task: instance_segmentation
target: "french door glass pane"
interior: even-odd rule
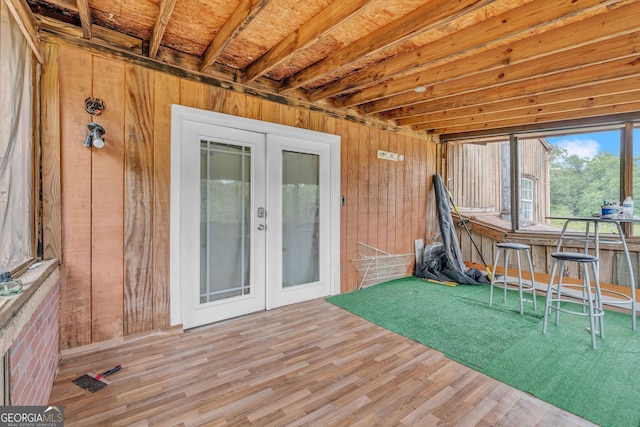
[[[319,182],[319,155],[286,151],[282,151],[283,174],[282,191],[282,213],[283,217],[282,232],[282,248],[283,254],[282,277],[283,287],[287,287],[319,281],[319,197],[320,193]]]
[[[251,149],[247,147],[225,144],[203,140],[201,144],[201,164],[200,265],[200,304],[248,294],[250,290],[250,268],[251,172]]]

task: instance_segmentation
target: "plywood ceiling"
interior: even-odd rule
[[[200,73],[290,99],[297,99],[421,131],[439,134],[461,133],[544,124],[572,119],[583,119],[635,113],[640,110],[640,57],[638,42],[640,15],[640,0],[196,0],[26,0],[36,16],[40,30],[82,37],[89,43],[127,51],[193,73]]]

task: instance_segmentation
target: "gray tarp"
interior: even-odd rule
[[[424,252],[422,260],[416,263],[415,276],[446,281],[452,281],[463,284],[477,285],[489,282],[486,274],[474,268],[466,268],[461,253],[453,220],[451,216],[449,192],[446,188],[440,175],[435,173],[433,179],[437,208],[437,213],[441,230],[442,244],[436,244],[428,245]]]

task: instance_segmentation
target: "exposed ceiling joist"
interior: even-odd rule
[[[592,85],[621,80],[640,75],[640,54],[635,57],[622,59],[610,62],[598,64],[562,73],[534,78],[524,81],[520,81],[501,86],[498,91],[494,86],[457,94],[453,96],[444,96],[429,102],[411,107],[407,107],[426,115],[435,112],[464,107],[473,107],[480,108],[487,104],[519,98],[527,95],[532,98],[545,93],[557,96],[559,92],[564,90],[585,88]],[[633,84],[635,80],[623,80],[627,84]],[[584,96],[589,96],[589,89],[584,89]],[[626,86],[627,90],[633,87]]]
[[[490,70],[486,72],[479,72],[466,76],[444,80],[436,84],[431,85],[423,95],[422,102],[416,102],[415,93],[407,93],[368,103],[361,106],[361,111],[369,113],[378,112],[395,108],[402,108],[402,110],[393,110],[388,114],[380,114],[388,119],[397,119],[408,115],[423,114],[428,113],[422,105],[428,105],[438,99],[447,97],[452,86],[466,84],[465,91],[470,92],[492,88],[499,91],[502,97],[507,96],[509,86],[521,82],[531,82],[543,78],[550,84],[556,77],[567,74],[575,78],[573,85],[564,79],[562,88],[572,87],[583,81],[579,74],[588,75],[593,74],[592,69],[596,69],[596,65],[604,64],[606,75],[610,75],[614,68],[607,68],[609,64],[615,64],[619,61],[626,65],[619,71],[624,74],[637,71],[629,65],[635,64],[638,54],[639,33],[634,34],[587,46],[570,52],[562,52],[551,56],[523,62],[498,70]],[[595,75],[591,76],[592,81],[601,79],[603,75]],[[418,104],[412,109],[411,104]]]
[[[598,0],[590,0],[580,3],[580,7],[575,3],[563,3],[556,0],[538,0],[534,3],[528,3],[495,16],[475,25],[460,30],[450,35],[443,35],[442,39],[403,54],[395,56],[354,73],[338,81],[330,83],[311,93],[310,98],[314,100],[340,95],[346,92],[364,88],[375,83],[379,84],[386,79],[411,73],[427,73],[431,69],[440,65],[453,62],[528,38],[535,34],[539,34],[597,14],[605,12],[616,6],[613,1],[604,4]],[[570,34],[568,42],[573,42]]]
[[[536,37],[531,37],[505,47],[500,47],[436,67],[423,74],[412,74],[388,81],[383,85],[374,86],[341,98],[336,102],[337,106],[343,107],[361,104],[406,93],[406,96],[397,98],[395,107],[407,104],[407,97],[418,100],[426,94],[420,96],[412,92],[416,86],[441,86],[452,80],[463,78],[474,85],[490,83],[494,80],[501,83],[548,73],[573,67],[591,64],[605,60],[633,54],[636,48],[635,37],[631,37],[625,34],[637,29],[637,16],[631,15],[634,19],[630,20],[622,17],[623,23],[615,28],[623,35],[611,40],[606,39],[612,35],[610,30],[606,36],[598,33],[602,26],[594,26],[592,22],[601,23],[598,19],[588,20],[555,29]],[[613,51],[600,51],[612,47]],[[470,78],[480,73],[480,78]],[[368,108],[366,112],[373,112],[373,108]],[[434,95],[431,89],[429,94]]]
[[[617,10],[606,18],[616,18],[616,32],[604,32],[610,23],[602,17],[594,17],[581,23],[559,28],[539,36],[523,40],[508,47],[508,54],[502,49],[494,49],[477,57],[473,57],[454,63],[466,72],[461,74],[458,70],[447,70],[447,66],[433,69],[433,73],[438,75],[444,80],[460,77],[466,73],[470,75],[493,69],[506,69],[511,66],[528,61],[536,61],[546,56],[555,54],[555,60],[564,60],[565,53],[570,56],[575,52],[586,55],[587,62],[592,65],[602,58],[598,52],[595,57],[590,54],[595,49],[607,49],[611,47],[623,52],[627,52],[632,55],[636,45],[634,40],[637,36],[629,32],[637,30],[637,22],[639,18],[640,8],[636,7],[635,13],[625,8]],[[410,115],[422,114],[427,113],[418,106],[433,101],[433,94],[428,97],[422,97],[414,108],[409,108],[410,103],[406,101],[401,102],[402,107],[389,110],[394,101],[390,98],[383,104],[372,103],[363,108],[372,112],[377,107],[378,111],[387,110],[380,114],[387,119],[396,119]],[[615,58],[614,52],[605,53],[605,58]],[[608,37],[617,37],[612,40],[607,40]],[[584,31],[587,27],[591,31]],[[544,45],[544,50],[539,48]]]
[[[478,118],[483,112],[483,108],[488,108],[495,103],[504,103],[501,108],[507,111],[515,109],[513,105],[514,100],[518,101],[517,108],[521,107],[523,101],[529,103],[531,107],[540,107],[540,113],[544,112],[543,106],[553,103],[560,104],[575,97],[575,91],[582,91],[582,99],[596,98],[598,93],[594,88],[602,86],[605,93],[610,85],[620,85],[617,93],[634,91],[634,85],[639,82],[640,74],[640,55],[635,57],[596,65],[547,77],[541,77],[524,82],[517,82],[500,88],[499,93],[493,87],[468,93],[458,97],[445,97],[435,101],[427,106],[431,111],[423,116],[426,122],[431,120],[431,113],[442,112],[451,108],[451,114],[455,115],[461,127],[465,127],[464,133],[471,128],[466,125],[481,123]],[[456,109],[463,108],[477,108],[477,114],[469,116],[456,116]],[[428,129],[420,123],[413,123],[412,129]],[[538,95],[523,97],[524,93],[533,93]],[[568,119],[563,115],[557,119],[562,120]],[[573,109],[570,114],[577,114]],[[505,107],[506,102],[512,105]],[[433,132],[437,131],[433,128],[429,128]],[[544,103],[538,105],[539,100]],[[589,116],[583,114],[578,117]],[[615,93],[612,88],[610,93]],[[533,120],[532,116],[527,120]],[[451,126],[447,132],[451,132]],[[617,103],[612,106],[618,107]]]
[[[548,114],[542,114],[532,117],[528,117],[527,124],[538,124],[564,122],[585,118],[595,118],[599,117],[630,113],[637,113],[640,109],[640,101],[635,101],[628,104],[616,105],[609,105],[593,108],[584,108]],[[478,121],[478,123],[464,123],[458,122],[456,126],[429,129],[429,133],[440,134],[463,133],[480,130],[495,129],[502,129],[511,128],[522,124],[522,118],[518,117],[511,117],[489,122]]]
[[[50,3],[62,9],[66,9],[77,12],[78,11],[77,4],[77,0],[51,0]]]
[[[219,30],[207,48],[203,56],[200,71],[204,71],[216,61],[226,46],[240,33],[244,30],[247,26],[268,3],[271,0],[240,0],[240,2],[234,11],[231,16]]]
[[[584,88],[583,97],[590,97],[589,88],[596,84],[600,84],[640,75],[640,54],[634,57],[630,57],[546,76],[542,76],[527,80],[522,80],[497,87],[493,86],[485,87],[453,96],[442,96],[432,101],[417,105],[408,115],[413,116],[415,112],[420,112],[427,121],[430,114],[464,107],[468,108],[475,107],[480,113],[483,107],[494,102],[505,101],[520,98],[527,94],[531,100],[536,100],[535,96],[548,94],[554,98],[557,103],[566,100],[562,97],[562,93],[569,93],[572,88]],[[637,83],[633,80],[625,80],[624,83],[628,84]],[[384,118],[383,113],[379,117]]]
[[[91,40],[92,36],[92,26],[91,13],[89,5],[89,0],[76,0],[79,15],[84,38]]]
[[[483,105],[476,105],[444,109],[426,114],[407,116],[396,121],[402,126],[414,126],[427,129],[431,128],[430,124],[447,120],[466,118],[473,120],[481,114],[489,114],[504,113],[508,115],[510,111],[529,109],[533,107],[541,110],[550,106],[567,102],[584,100],[592,104],[596,98],[628,93],[628,87],[640,87],[640,75],[633,76],[605,81],[601,81],[564,90],[560,90],[532,95],[517,96],[513,98],[484,103]],[[589,97],[585,97],[585,93],[589,93]],[[637,92],[632,89],[632,93]]]
[[[178,5],[177,0],[92,2],[88,0],[7,0],[9,4],[27,4],[38,17],[38,25],[26,23],[24,32],[37,42],[38,32],[52,28],[69,42],[81,39],[93,49],[115,49],[141,56],[143,43],[149,42],[149,62],[181,75],[219,79],[220,85],[234,87],[291,105],[312,105],[324,111],[343,112],[345,117],[361,116],[363,123],[383,123],[413,131],[460,133],[497,130],[499,126],[524,127],[568,119],[602,121],[601,114],[631,115],[640,86],[640,0],[308,0],[303,4],[296,0],[199,0]]]
[[[637,103],[640,98],[640,91],[634,89],[634,91],[601,95],[593,97],[583,97],[560,102],[555,99],[547,105],[523,106],[519,108],[515,108],[512,102],[510,107],[502,111],[477,113],[469,117],[470,122],[476,121],[489,123],[509,119],[515,119],[521,117],[525,117],[534,118],[545,115],[547,116],[567,113],[578,114],[582,110],[592,110],[596,108],[601,108],[613,104],[620,106],[627,104]],[[421,123],[411,127],[417,130],[426,130],[440,128],[453,128],[459,125],[458,115],[445,119],[440,119],[436,116],[431,118],[429,122]]]
[[[433,0],[409,14],[371,33],[367,37],[359,39],[352,44],[335,52],[322,60],[308,67],[285,81],[281,88],[281,94],[307,84],[348,65],[368,55],[401,43],[426,31],[436,25],[452,20],[461,15],[478,9],[492,2],[492,0],[460,0],[456,3],[449,0]]]
[[[521,62],[498,69],[474,72],[467,75],[458,75],[429,85],[427,91],[421,94],[423,100],[433,100],[448,96],[452,88],[461,85],[468,92],[490,88],[500,90],[502,97],[506,93],[501,87],[513,83],[531,81],[535,76],[552,80],[554,76],[571,72],[580,73],[587,73],[589,68],[599,64],[613,63],[620,60],[632,63],[636,60],[640,51],[640,33],[633,33],[615,39],[593,44],[567,52],[560,52],[554,55]],[[416,93],[410,91],[417,83],[407,79],[397,84],[405,83],[406,93],[387,98],[379,102],[372,102],[362,107],[362,112],[371,113],[413,104],[417,102]]]
[[[158,15],[153,29],[153,33],[150,41],[149,56],[151,58],[155,58],[161,43],[164,34],[174,9],[177,0],[161,0],[160,2]]]
[[[297,51],[305,48],[322,36],[346,21],[365,7],[372,0],[355,0],[351,1],[336,1],[323,10],[316,18],[308,22],[274,46],[266,53],[247,67],[245,73],[245,83],[251,82],[261,75],[268,73],[272,68],[281,63],[290,56]]]

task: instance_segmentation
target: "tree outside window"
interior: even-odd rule
[[[548,219],[549,217],[590,216],[599,213],[601,204],[605,201],[622,203],[625,197],[636,195],[640,203],[640,167],[633,167],[640,159],[640,125],[633,128],[633,135],[625,137],[625,130],[629,125],[620,124],[601,128],[560,133],[556,131],[517,135],[515,144],[510,144],[510,135],[469,140],[447,141],[447,183],[461,208],[478,219],[509,229],[535,232],[558,232],[565,221]],[[516,224],[512,217],[511,196],[513,190],[517,190],[519,220]],[[624,190],[621,178],[632,174],[633,189]],[[634,153],[632,164],[626,164],[623,160],[625,149]],[[607,228],[605,224],[600,231],[613,233],[614,227]],[[513,181],[520,186],[516,189],[510,188]],[[636,224],[635,235],[640,234],[640,226]],[[640,217],[640,209],[636,209],[635,215]],[[520,174],[514,180],[511,175],[516,173]]]
[[[552,148],[550,175],[551,216],[589,216],[599,213],[601,204],[605,201],[622,203],[620,182],[621,168],[620,149],[621,129],[598,132],[566,134],[547,138]],[[611,232],[615,228],[603,226],[602,231]],[[564,222],[560,220],[554,220],[554,224],[560,226]],[[581,225],[575,222],[575,226]]]

